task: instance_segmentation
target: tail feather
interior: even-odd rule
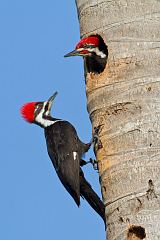
[[[87,181],[84,176],[82,169],[80,167],[80,193],[82,197],[84,197],[91,207],[100,215],[104,222],[105,224],[105,207],[103,203],[99,197],[94,191],[91,186]]]

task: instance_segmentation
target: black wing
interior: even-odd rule
[[[48,153],[54,166],[58,176],[64,186],[73,198],[78,206],[80,205],[80,184],[79,169],[81,156],[79,146],[80,148],[81,143],[78,137],[75,129],[69,122],[65,121],[59,121],[57,122],[51,126],[46,128],[45,130],[45,134],[47,146]]]
[[[102,218],[105,224],[105,207],[102,201],[96,193],[92,188],[90,184],[87,181],[84,176],[84,174],[81,168],[80,169],[80,193],[82,197],[84,197],[89,204]]]

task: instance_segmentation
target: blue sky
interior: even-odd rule
[[[52,114],[56,117],[62,118],[70,121],[76,128],[81,139],[85,142],[89,141],[91,137],[91,126],[86,107],[85,83],[83,69],[83,63],[81,57],[64,59],[63,55],[72,50],[79,39],[79,25],[77,17],[76,7],[74,1],[29,0],[25,1],[19,0],[2,0],[0,4],[0,87],[1,116],[0,120],[1,132],[0,184],[0,239],[7,240],[43,240],[64,239],[74,240],[89,239],[96,240],[104,239],[105,234],[103,222],[99,217],[84,200],[81,200],[81,207],[78,209],[74,202],[59,181],[53,168],[50,160],[47,154],[43,130],[39,126],[27,124],[21,117],[19,113],[19,109],[23,103],[30,101],[41,101],[45,100],[55,91],[59,92],[52,110]],[[96,191],[100,194],[98,179],[98,174],[93,170],[91,166],[84,167],[85,175]],[[86,157],[93,156],[91,151]]]

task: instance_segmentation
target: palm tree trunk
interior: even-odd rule
[[[86,79],[87,105],[88,110],[93,127],[104,124],[100,133],[100,137],[103,147],[96,152],[99,168],[100,180],[104,202],[106,207],[107,240],[138,239],[156,240],[160,239],[160,0],[76,0],[80,25],[80,31],[82,37],[95,33],[100,34],[103,38],[108,46],[109,55],[107,64],[104,72],[98,75],[91,74],[87,74]]]

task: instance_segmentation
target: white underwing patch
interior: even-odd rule
[[[77,154],[77,152],[73,152],[73,156],[74,160],[76,160]]]

